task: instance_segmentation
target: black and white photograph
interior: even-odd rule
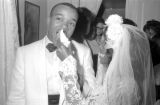
[[[0,105],[160,105],[160,11],[160,0],[0,0]]]

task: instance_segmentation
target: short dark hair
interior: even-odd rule
[[[143,28],[143,31],[150,30],[151,29],[155,31],[156,33],[156,37],[160,37],[160,21],[158,21],[153,19],[148,21],[147,21]]]
[[[72,36],[73,39],[80,43],[83,43],[84,38],[85,39],[89,39],[87,38],[91,36],[88,36],[91,34],[93,29],[92,28],[92,24],[94,20],[95,16],[88,8],[84,7],[81,7],[77,8],[79,16],[79,18],[77,22],[75,30]]]
[[[56,7],[60,5],[64,5],[69,7],[73,9],[77,12],[77,16],[78,16],[78,12],[76,7],[73,5],[69,3],[65,2],[61,3],[59,3],[52,7],[50,14],[50,18],[51,17],[53,16],[53,12]]]
[[[105,23],[104,19],[100,17],[96,17],[94,23],[94,25],[98,25],[96,24],[101,23],[105,24]]]

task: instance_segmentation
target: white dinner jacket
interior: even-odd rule
[[[48,105],[48,100],[47,85],[45,61],[46,60],[45,53],[45,47],[46,49],[45,42],[45,38],[43,38],[43,39],[28,45],[18,48],[16,57],[15,66],[12,72],[12,77],[10,90],[7,102],[7,105]],[[77,50],[79,61],[81,68],[81,70],[84,70],[84,79],[83,92],[86,96],[90,93],[94,86],[95,77],[94,76],[94,71],[92,67],[92,62],[91,53],[89,49],[83,45],[76,42],[77,41],[72,41],[73,44]],[[64,98],[63,93],[60,93],[60,105],[62,104]]]

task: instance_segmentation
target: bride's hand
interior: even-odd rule
[[[62,80],[64,80],[64,75],[62,71],[60,71],[58,72]]]

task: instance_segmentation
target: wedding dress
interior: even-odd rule
[[[65,64],[60,67],[61,68],[60,73],[62,78],[65,96],[65,98],[64,105],[154,105],[155,99],[155,93],[154,80],[152,64],[150,56],[150,52],[149,45],[147,38],[147,37],[144,32],[141,31],[137,28],[133,26],[121,24],[122,23],[118,23],[119,27],[118,28],[116,23],[113,27],[109,25],[108,29],[106,33],[108,38],[107,42],[109,46],[107,47],[112,48],[113,48],[113,56],[103,79],[102,78],[103,84],[97,84],[92,92],[92,95],[87,97],[83,97],[79,88],[79,85],[77,81],[78,79],[76,66],[77,66],[76,58],[75,60],[71,55],[69,62],[63,63]],[[100,71],[98,75],[98,77],[102,75]],[[101,68],[101,70],[105,69],[106,68]],[[115,19],[111,19],[114,20],[115,22]]]

